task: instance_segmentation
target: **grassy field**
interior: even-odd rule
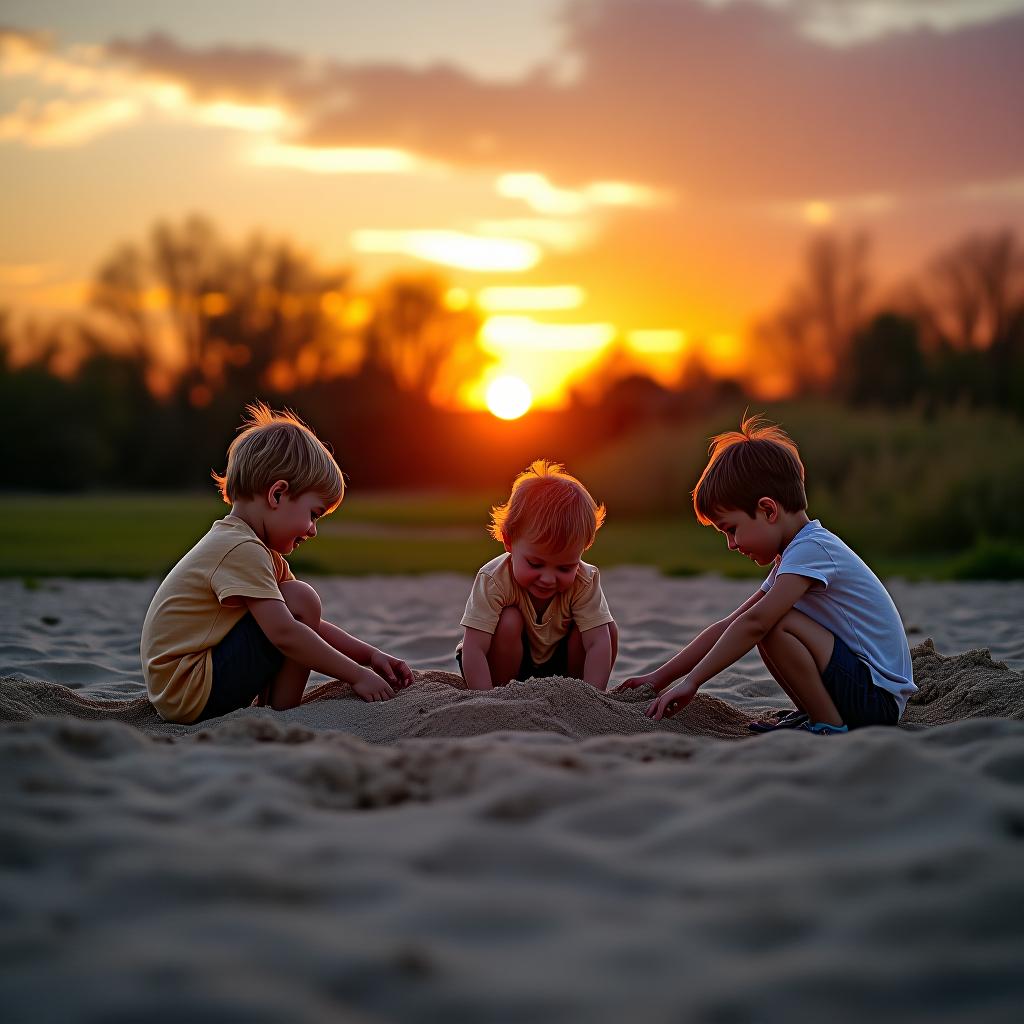
[[[30,580],[50,576],[99,577],[161,577],[228,507],[211,496],[183,494],[99,494],[68,496],[15,495],[3,498],[4,528],[0,535],[0,575]],[[291,564],[297,573],[365,575],[446,571],[470,573],[501,550],[485,531],[489,505],[501,495],[353,495],[320,527],[318,539],[302,548]],[[668,574],[685,575],[709,572],[755,580],[765,572],[727,549],[723,538],[711,529],[698,526],[686,508],[677,518],[625,519],[611,515],[587,558],[604,567],[626,564],[651,565]],[[1006,578],[1006,560],[1001,551],[981,549],[967,556],[903,557],[863,552],[880,575],[914,578]],[[1024,567],[1019,565],[1009,576],[1024,575]]]

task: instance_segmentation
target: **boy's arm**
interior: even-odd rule
[[[412,671],[406,662],[392,656],[353,636],[327,620],[321,619],[319,635],[337,650],[359,664],[369,666],[393,686],[404,688],[410,685],[413,681]]]
[[[673,714],[688,704],[701,685],[752,650],[806,592],[814,580],[795,574],[777,576],[771,589],[759,600],[734,617],[711,648],[679,683],[664,692],[647,709],[648,716],[657,719]]]
[[[606,623],[580,632],[585,655],[583,679],[601,692],[606,690],[612,668],[612,654],[611,633],[610,626]]]
[[[282,599],[245,598],[245,603],[260,628],[274,646],[287,658],[330,677],[350,683],[365,700],[387,699],[395,695],[391,686],[368,668],[361,666],[321,638],[316,631],[294,617]]]
[[[707,627],[673,658],[655,670],[642,676],[630,677],[623,682],[620,688],[633,688],[645,685],[652,685],[656,691],[660,692],[676,680],[693,670],[700,661],[707,655],[733,622],[765,597],[765,592],[758,589],[754,594],[725,618],[714,623]]]
[[[462,650],[462,672],[468,687],[475,690],[486,690],[494,687],[487,657],[493,637],[490,633],[467,626],[464,630],[464,636]]]

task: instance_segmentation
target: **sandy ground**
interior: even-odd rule
[[[387,704],[365,705],[339,685],[311,686],[309,703],[287,713],[250,709],[200,727],[167,727],[143,703],[137,637],[154,583],[52,581],[30,590],[15,581],[0,582],[0,1011],[3,1021],[708,1021],[1018,1021],[1024,1011],[1024,584],[890,584],[911,638],[921,699],[908,709],[908,729],[870,729],[827,740],[788,732],[751,738],[745,724],[761,710],[785,704],[755,656],[724,673],[675,721],[658,726],[643,717],[644,695],[600,695],[575,681],[522,683],[484,695],[457,689],[451,658],[468,578],[442,575],[417,578],[319,580],[326,616],[412,663],[419,682]],[[752,584],[708,578],[669,580],[637,568],[606,573],[607,591],[623,635],[617,679],[652,666],[749,594]]]

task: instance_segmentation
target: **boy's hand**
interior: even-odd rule
[[[698,688],[684,679],[664,692],[647,707],[645,714],[655,720],[660,720],[664,717],[671,717],[686,706],[693,698]]]
[[[393,687],[397,689],[403,689],[409,686],[413,681],[412,671],[406,662],[378,650],[370,658],[369,665],[375,673],[385,680]]]
[[[365,669],[358,680],[352,685],[355,692],[365,701],[371,702],[387,700],[394,696],[394,691],[388,683],[374,672]]]
[[[633,689],[648,685],[658,689],[657,683],[653,672],[627,678],[616,689]]]

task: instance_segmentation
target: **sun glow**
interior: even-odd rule
[[[506,420],[518,419],[528,411],[532,403],[532,393],[526,382],[519,377],[504,375],[494,379],[487,388],[485,400],[488,410],[496,417]]]
[[[427,167],[426,162],[406,151],[394,148],[338,147],[320,148],[266,141],[254,148],[249,157],[252,164],[302,170],[319,174],[409,174]]]
[[[485,238],[450,230],[358,230],[352,233],[352,247],[361,252],[407,254],[429,262],[466,270],[518,272],[530,269],[540,261],[541,251],[537,245],[525,240],[509,238]]]
[[[492,286],[481,289],[477,297],[480,308],[489,313],[512,311],[533,311],[564,310],[577,308],[583,304],[585,297],[585,291],[578,286],[572,285],[562,286]]]

